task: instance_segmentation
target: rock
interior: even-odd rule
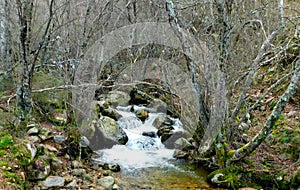
[[[38,136],[44,141],[52,137],[50,136],[52,132],[44,128],[40,130]]]
[[[171,131],[167,133],[163,133],[161,136],[161,142],[163,143],[169,139],[173,134]]]
[[[34,159],[35,155],[36,157],[37,149],[33,143],[27,143],[26,145],[27,149],[31,152],[31,159]]]
[[[188,156],[188,153],[181,150],[176,149],[174,152],[173,157],[179,159],[184,159],[188,158],[189,154]]]
[[[110,170],[114,172],[119,172],[120,170],[120,166],[118,164],[114,163],[110,164],[106,163],[103,165],[103,169],[108,170]]]
[[[82,136],[79,141],[79,146],[82,148],[87,148],[90,144],[89,140],[86,138],[88,137]]]
[[[69,175],[65,176],[64,175],[65,182],[68,183],[72,182],[73,180],[73,176]]]
[[[112,175],[112,171],[110,170],[104,170],[103,172],[103,176],[111,176]]]
[[[108,190],[112,189],[113,186],[115,182],[114,178],[110,176],[105,176],[107,177],[104,177],[98,180],[97,183],[99,185],[104,188]]]
[[[184,132],[182,131],[175,131],[177,132],[173,132],[172,136],[170,137],[165,141],[162,143],[164,144],[166,148],[173,149],[175,148],[175,141],[180,138],[183,137],[185,137],[186,136]]]
[[[194,147],[188,140],[182,137],[178,139],[177,139],[174,144],[174,145],[176,149],[185,150],[193,149]]]
[[[129,103],[130,97],[128,93],[121,91],[111,91],[104,97],[106,101],[109,101],[112,105],[113,106],[115,107],[120,106],[125,106],[129,105]]]
[[[31,128],[27,131],[28,136],[29,135],[37,135],[39,132],[39,128],[37,126],[35,126]]]
[[[55,109],[55,111],[52,115],[52,121],[59,125],[63,125],[67,124],[68,116],[67,111],[63,109]]]
[[[143,136],[147,136],[152,138],[156,137],[156,133],[153,131],[149,131],[151,132],[143,132],[142,134]]]
[[[58,152],[58,150],[54,147],[50,145],[47,144],[46,143],[45,148],[51,152]]]
[[[74,169],[78,168],[82,168],[83,166],[82,162],[80,162],[76,160],[74,160],[74,162],[73,160],[71,164]]]
[[[74,180],[67,184],[66,187],[68,189],[77,189],[77,183],[75,179]]]
[[[33,163],[27,167],[28,173],[28,178],[32,180],[42,180],[49,176],[50,172],[51,172],[50,161],[48,157],[44,155],[39,157],[34,160],[34,163]]]
[[[167,113],[167,104],[161,100],[159,99],[153,99],[147,107],[154,111],[154,112]]]
[[[57,135],[53,137],[53,139],[56,143],[61,144],[67,140],[67,137],[59,135]]]
[[[163,126],[170,126],[174,124],[174,121],[169,118],[168,116],[162,115],[158,117],[154,120],[153,125],[154,127],[158,129],[162,127]]]
[[[48,176],[46,180],[42,182],[42,186],[47,188],[58,187],[63,187],[65,182],[65,179],[63,177],[57,176]]]
[[[41,140],[40,139],[38,136],[26,136],[26,139],[32,142],[33,143],[40,143]]]
[[[175,129],[173,128],[175,127],[171,126],[164,125],[162,126],[158,129],[157,134],[159,137],[163,135],[163,134],[167,134],[171,132],[171,131]]]
[[[115,109],[111,108],[108,108],[101,111],[101,112],[103,116],[107,116],[115,120],[117,120],[121,118],[122,117]]]
[[[121,190],[121,188],[116,184],[114,184],[112,188],[112,190]]]
[[[126,144],[128,140],[128,138],[124,130],[120,127],[119,127],[114,119],[104,116],[103,118],[98,120],[96,124],[97,127],[104,136],[106,138],[115,141],[115,144]]]
[[[149,116],[148,111],[147,111],[144,109],[139,109],[136,113],[137,119],[138,117],[141,121],[145,121]]]
[[[84,169],[74,169],[72,173],[73,173],[74,176],[78,176],[81,177],[86,174],[86,170]]]
[[[52,169],[55,170],[59,170],[63,168],[64,164],[59,158],[55,157],[53,158],[52,159]]]

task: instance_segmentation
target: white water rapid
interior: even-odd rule
[[[120,127],[124,129],[129,139],[126,145],[115,145],[109,149],[105,149],[97,151],[100,156],[94,160],[107,163],[115,163],[119,164],[122,169],[129,171],[137,169],[147,168],[152,167],[159,167],[163,166],[168,163],[169,160],[173,159],[174,150],[165,148],[164,144],[162,144],[160,138],[156,134],[158,129],[153,126],[155,119],[159,117],[166,116],[166,113],[154,113],[149,110],[149,117],[143,122],[139,119],[138,119],[134,113],[130,112],[131,106],[126,107],[117,107],[118,111],[122,116],[117,122]],[[174,132],[179,131],[183,131],[182,124],[179,119],[175,119],[171,118],[173,121]],[[143,132],[152,132],[156,137],[151,137],[142,135]],[[143,109],[148,109],[144,107],[134,106],[134,110]]]

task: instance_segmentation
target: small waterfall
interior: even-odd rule
[[[135,111],[139,109],[145,109],[150,112],[148,117],[143,123],[131,110],[131,105],[126,107],[117,107],[118,113],[122,115],[122,116],[117,122],[120,127],[124,129],[129,139],[126,145],[116,145],[109,149],[105,149],[97,151],[100,156],[95,160],[98,161],[110,163],[116,163],[120,165],[122,169],[126,169],[127,171],[144,168],[155,167],[159,167],[163,165],[168,163],[173,157],[174,150],[165,148],[164,144],[161,143],[161,139],[156,135],[158,129],[153,126],[155,119],[167,115],[163,113],[155,113],[150,110],[145,107],[136,106],[134,107]],[[182,124],[179,119],[175,119],[171,118],[173,122],[174,131],[183,131]],[[152,137],[143,135],[144,132],[148,132],[154,134]]]

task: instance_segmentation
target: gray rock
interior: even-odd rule
[[[63,177],[57,176],[48,176],[46,180],[42,182],[42,186],[49,188],[54,187],[63,187],[65,182],[65,179]]]
[[[154,112],[167,113],[167,104],[161,100],[159,99],[153,99],[147,107],[154,111]]]
[[[37,149],[33,143],[27,143],[26,145],[27,149],[31,152],[31,159],[32,159],[36,156],[37,150]]]
[[[47,130],[47,129],[44,128],[40,130],[38,135],[42,140],[46,140],[50,138],[51,138],[52,131]]]
[[[65,164],[61,161],[63,160],[58,159],[60,158],[55,157],[53,158],[52,159],[52,169],[57,170],[62,169],[64,165]]]
[[[106,116],[111,118],[115,120],[117,120],[121,118],[122,116],[113,108],[110,107],[105,109],[104,108],[100,108],[100,110],[103,116]]]
[[[121,186],[120,188],[117,184],[114,184],[112,188],[112,190],[121,190]]]
[[[46,143],[45,148],[51,152],[58,152],[58,150],[54,147],[50,145],[47,144]]]
[[[127,106],[129,102],[130,98],[129,94],[125,92],[119,91],[110,91],[106,96],[105,98],[107,102],[108,100],[114,107],[119,106]]]
[[[73,162],[71,163],[73,168],[82,168],[83,166],[82,162],[80,162],[76,160],[73,160],[75,161],[71,161]]]
[[[104,177],[98,180],[97,183],[99,185],[104,188],[108,190],[112,189],[113,186],[115,182],[114,178],[110,176],[105,176],[107,177]]]
[[[116,144],[120,143],[125,145],[128,140],[128,138],[124,130],[120,127],[119,127],[114,119],[104,116],[103,118],[98,120],[97,124],[96,124],[98,129],[101,131],[104,136],[105,137],[116,142]]]
[[[33,143],[40,143],[41,140],[40,139],[38,136],[26,136],[26,139],[32,142]]]
[[[67,137],[59,135],[57,135],[53,137],[53,139],[56,143],[61,144],[67,140]]]
[[[76,189],[77,187],[77,183],[75,179],[74,180],[67,184],[66,187],[68,189]]]
[[[85,148],[89,146],[90,144],[90,143],[87,137],[83,136],[80,138],[79,145],[80,147]]]
[[[86,174],[86,170],[84,169],[74,169],[73,171],[73,175],[82,177],[82,176]]]
[[[177,139],[174,144],[175,148],[177,149],[186,150],[194,148],[194,146],[186,139],[182,137],[178,139]]]
[[[39,128],[35,126],[35,127],[30,128],[27,132],[28,135],[37,135],[39,132]]]

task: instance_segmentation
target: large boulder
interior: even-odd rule
[[[90,146],[92,149],[111,148],[113,145],[118,144],[126,144],[128,140],[128,138],[124,130],[120,127],[119,127],[114,119],[105,116],[93,122],[94,128],[95,128],[95,132],[92,139],[88,139],[90,140]]]
[[[129,103],[130,97],[128,93],[121,91],[117,91],[113,90],[115,91],[110,91],[109,93],[105,95],[104,99],[109,102],[115,107],[118,106],[125,106],[129,105]]]

